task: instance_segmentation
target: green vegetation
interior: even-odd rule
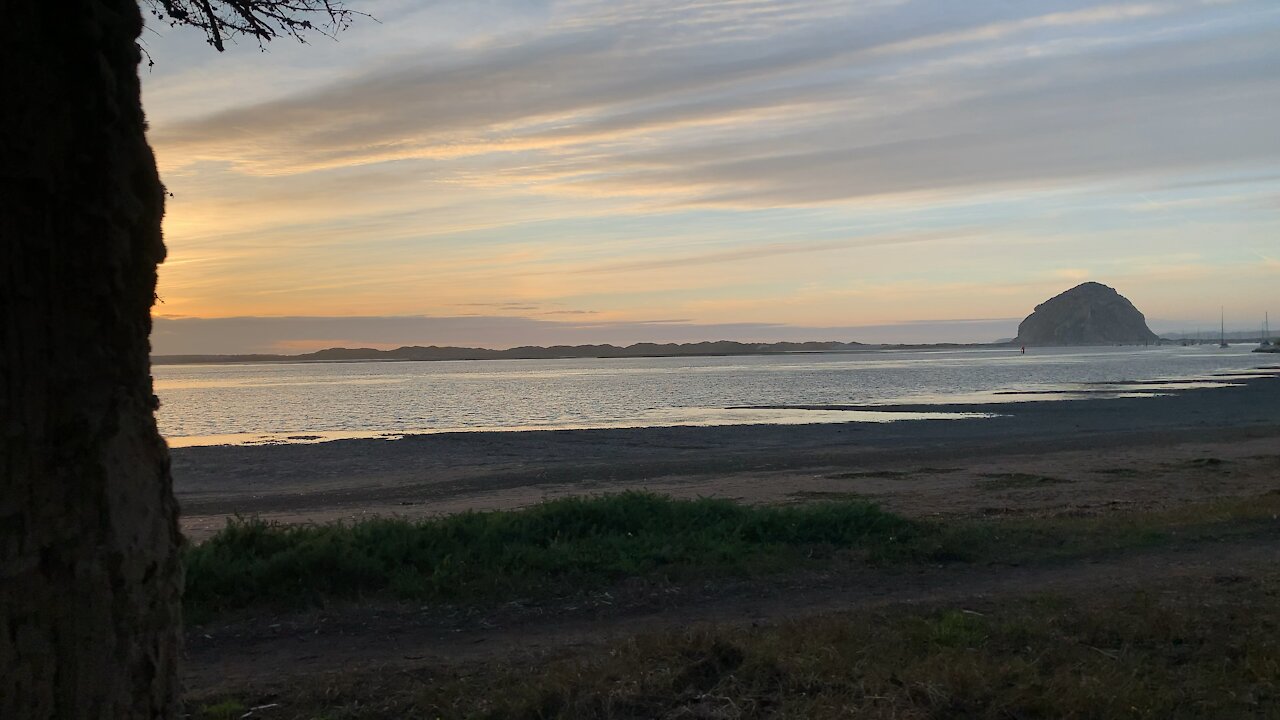
[[[1167,510],[1138,512],[1114,512],[1077,517],[1017,518],[978,521],[971,520],[932,524],[915,535],[909,549],[913,557],[937,561],[1030,563],[1060,561],[1170,544],[1241,539],[1275,534],[1280,528],[1276,520],[1280,512],[1280,494],[1270,493],[1262,496],[1179,506]]]
[[[336,599],[380,598],[459,603],[503,601],[587,592],[633,577],[662,582],[774,573],[821,562],[1044,562],[1167,543],[1225,539],[1275,532],[1280,494],[1144,513],[1117,513],[1080,517],[922,522],[905,519],[858,499],[841,498],[784,506],[750,506],[717,499],[680,500],[640,493],[556,500],[522,510],[463,514],[418,522],[384,518],[352,524],[281,526],[254,519],[236,519],[209,541],[186,549],[187,615],[194,623],[225,611],[256,606],[302,607]]]
[[[814,501],[861,501],[865,502],[869,501],[869,496],[861,493],[842,491],[802,490],[788,493],[787,497],[799,501],[809,502]]]
[[[828,502],[786,507],[755,507],[717,499],[678,500],[640,493],[625,493],[611,496],[559,499],[523,510],[462,514],[418,522],[390,519],[369,520],[355,524],[280,526],[253,519],[233,520],[213,538],[185,551],[187,610],[197,619],[215,612],[261,604],[300,605],[335,598],[381,597],[420,600],[459,601],[506,599],[600,587],[627,577],[657,575],[676,579],[712,571],[737,574],[781,570],[802,559],[846,550],[882,556],[920,533],[919,525],[862,502]]]
[[[620,720],[638,718],[1058,718],[1280,718],[1280,575],[1187,583],[1113,597],[1076,599],[1054,596],[946,607],[900,607],[874,612],[818,617],[768,627],[724,626],[638,637],[602,649],[590,648],[570,657],[397,672],[366,671],[309,678],[246,701],[279,703],[270,717],[377,720],[408,717]]]
[[[194,720],[226,720],[268,706],[273,719],[373,720],[410,717],[622,720],[636,718],[913,718],[1108,717],[1161,718],[1280,717],[1280,574],[1252,577],[1224,571],[1220,576],[1158,584],[1139,593],[1035,597],[928,607],[904,606],[762,626],[741,623],[638,636],[607,646],[438,667],[426,664],[387,673],[380,667],[298,677],[237,693],[225,691],[187,698]],[[188,607],[198,616],[268,603],[288,607],[340,598],[486,602],[586,591],[633,577],[681,582],[715,575],[776,573],[808,563],[1012,562],[1050,563],[1150,546],[1276,536],[1280,493],[1159,511],[1075,517],[917,522],[898,517],[855,499],[786,506],[745,506],[722,500],[677,500],[639,493],[559,500],[518,511],[467,514],[420,522],[377,520],[350,525],[280,526],[237,519],[211,541],[187,549]]]
[[[237,720],[246,714],[247,709],[243,703],[235,700],[225,700],[200,706],[196,716],[202,720]]]

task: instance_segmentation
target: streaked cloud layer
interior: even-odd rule
[[[505,315],[585,314],[620,325],[676,317],[696,323],[835,328],[962,317],[1009,317],[1086,276],[1115,285],[1151,314],[1193,322],[1223,306],[1241,316],[1280,306],[1274,262],[1280,203],[1280,6],[1269,0],[1125,2],[726,1],[374,2],[361,5],[383,21],[363,24],[339,42],[214,56],[167,35],[152,42],[162,70],[146,80],[152,135],[173,198],[167,229],[172,261],[162,270],[161,313],[180,315],[466,316],[489,304]]]

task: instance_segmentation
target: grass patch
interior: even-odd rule
[[[1060,484],[1068,484],[1074,481],[1048,476],[1024,473],[986,473],[980,476],[987,479],[980,481],[975,485],[982,490],[993,491],[1015,489],[1025,489]]]
[[[1133,593],[1081,599],[1052,596],[955,607],[900,607],[874,612],[810,618],[767,627],[714,627],[632,638],[608,648],[559,659],[389,673],[371,672],[305,679],[257,700],[280,703],[270,717],[375,720],[406,717],[619,720],[641,718],[1059,718],[1280,718],[1280,583],[1275,575],[1228,584],[1181,584],[1175,592]]]
[[[782,506],[751,506],[718,499],[681,500],[640,493],[560,499],[522,510],[463,514],[417,522],[383,518],[352,524],[285,526],[249,519],[234,520],[210,540],[186,549],[186,610],[196,624],[221,612],[257,606],[298,607],[321,605],[328,600],[374,598],[456,603],[489,602],[582,593],[634,577],[667,582],[699,581],[708,577],[764,575],[822,561],[925,562],[1040,562],[1097,555],[1170,543],[1242,538],[1277,532],[1280,494],[1175,508],[1161,512],[1111,513],[1088,517],[934,521],[910,521],[857,498],[818,496],[819,502]]]
[[[968,520],[930,525],[913,536],[908,549],[913,558],[939,561],[1028,563],[1098,556],[1116,552],[1170,544],[1241,539],[1276,533],[1280,528],[1280,494],[1269,493],[1255,497],[1180,506],[1166,510],[1139,512],[1115,512],[1083,517],[1029,518],[1005,518],[989,520]]]
[[[635,576],[683,577],[705,572],[739,573],[781,570],[804,558],[850,550],[877,553],[910,541],[920,526],[862,501],[827,502],[792,506],[747,506],[720,499],[679,500],[635,492],[599,497],[558,499],[522,510],[466,513],[417,522],[380,518],[352,524],[283,526],[252,519],[235,519],[211,539],[186,550],[186,606],[194,616],[262,604],[298,606],[331,598],[381,597],[433,601],[469,601],[579,591]]]
[[[202,705],[197,709],[195,716],[199,720],[239,720],[248,710],[243,703],[236,700],[223,700],[219,702]]]
[[[839,491],[816,491],[804,490],[788,493],[787,497],[803,502],[816,501],[860,501],[864,502],[868,501],[868,496],[857,492]]]

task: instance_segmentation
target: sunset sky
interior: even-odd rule
[[[1135,302],[1157,331],[1216,327],[1221,305],[1231,327],[1257,327],[1269,309],[1280,326],[1280,1],[1166,0],[1144,3],[965,0],[654,1],[349,0],[349,7],[371,13],[336,40],[274,44],[264,53],[249,39],[219,55],[192,32],[160,27],[143,38],[156,66],[142,71],[153,146],[170,192],[155,352],[292,352],[339,345],[463,344],[502,347],[527,343],[811,339],[879,341],[984,341],[1009,336],[1035,304],[1087,278],[1112,285]]]

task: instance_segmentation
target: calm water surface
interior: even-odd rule
[[[1012,350],[923,351],[712,358],[663,358],[155,366],[154,375],[162,406],[158,416],[161,430],[175,446],[223,443],[302,442],[345,437],[391,437],[408,433],[471,430],[509,430],[725,424],[887,421],[926,417],[951,417],[946,404],[1162,392],[1209,382],[1230,382],[1220,373],[1241,373],[1270,362],[1243,345],[1225,349],[1203,346],[1183,348],[1034,349],[1024,356]],[[782,409],[757,406],[888,404],[924,403],[938,406],[938,414],[916,414]]]

